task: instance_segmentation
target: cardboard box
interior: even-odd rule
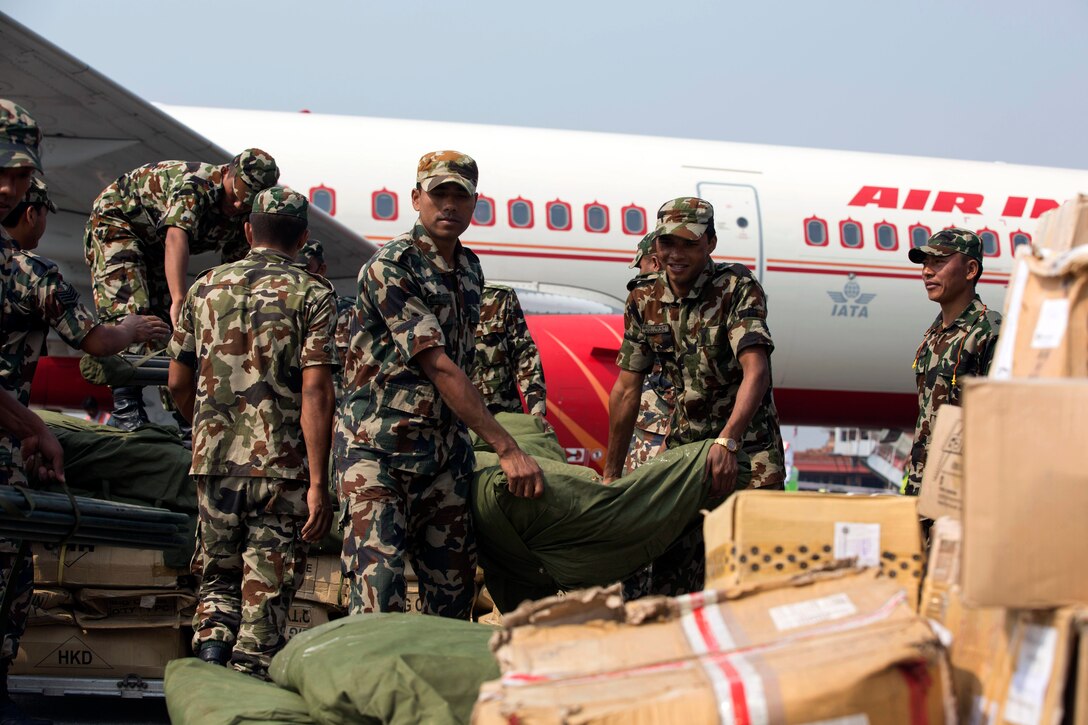
[[[564,679],[519,679],[509,676],[482,686],[473,715],[473,723],[484,725],[503,723],[571,722],[574,712],[578,723],[696,723],[731,722],[809,723],[830,721],[882,725],[894,723],[945,723],[948,708],[947,674],[943,653],[933,631],[918,619],[889,622],[828,637],[800,639],[787,646],[756,647],[651,664],[635,668]]]
[[[52,585],[68,587],[139,588],[165,588],[176,589],[184,584],[179,578],[188,576],[188,571],[165,566],[162,551],[87,545],[69,545],[58,547],[52,545],[32,544],[35,583],[43,586]]]
[[[951,634],[951,643],[948,647],[958,718],[965,723],[990,721],[1007,688],[1013,665],[1012,643],[1015,614],[1003,608],[975,608],[964,604],[958,582],[962,540],[961,522],[951,517],[942,517],[935,522],[930,532],[930,558],[919,611],[921,615],[942,625]]]
[[[196,600],[194,592],[190,590],[170,590],[152,589],[130,590],[94,589],[86,588],[77,591],[75,597],[76,603],[74,609],[76,623],[86,629],[126,629],[156,627],[169,627],[176,628],[192,622]]]
[[[328,607],[319,603],[300,601],[296,601],[289,610],[286,631],[286,639],[289,640],[298,633],[303,632],[330,621],[330,611]]]
[[[963,465],[963,427],[962,408],[952,405],[943,405],[938,411],[931,437],[918,502],[918,513],[932,520],[944,516],[960,517],[962,509]]]
[[[1007,295],[1001,333],[990,374],[995,379],[1047,377],[1088,377],[1088,197],[1081,196],[1040,217],[1033,251],[1023,248],[1018,252]]]
[[[52,624],[75,624],[75,618],[71,610],[71,605],[73,600],[71,592],[65,589],[57,588],[35,588],[33,592],[27,622],[27,626],[42,626]]]
[[[493,637],[491,646],[503,674],[519,678],[574,677],[688,658],[712,651],[756,648],[895,622],[918,620],[904,589],[873,569],[823,572],[794,581],[782,579],[733,590],[711,590],[675,598],[653,597],[623,603],[619,585],[580,591],[523,604],[504,616],[504,630]],[[704,632],[713,631],[713,643],[709,645]]]
[[[302,583],[295,595],[296,600],[322,603],[327,605],[344,608],[347,603],[347,583],[343,578],[341,572],[341,561],[340,557],[332,555],[307,556],[304,578]]]
[[[1084,515],[1088,508],[1088,380],[999,381],[969,378],[964,385],[964,427],[965,433],[962,586],[965,600],[973,605],[1021,608],[1047,608],[1088,601],[1088,530]]]
[[[146,678],[162,678],[167,663],[173,659],[186,656],[186,644],[181,630],[169,628],[153,628],[129,630],[83,630],[77,626],[52,625],[28,628],[21,641],[20,650],[11,670],[11,674],[108,678],[121,679],[130,674]]]
[[[704,533],[706,552],[706,589],[723,589],[807,572],[837,560],[854,557],[860,566],[879,567],[884,574],[907,589],[913,602],[917,602],[923,563],[922,541],[915,497],[884,495],[870,496],[764,491],[737,492],[704,519]]]

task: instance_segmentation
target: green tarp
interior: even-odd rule
[[[306,701],[298,694],[236,671],[192,658],[173,660],[166,667],[164,688],[169,715],[172,725],[254,725],[288,723],[307,724],[316,722],[310,716]]]
[[[507,490],[505,477],[493,453],[478,452],[472,499],[477,544],[488,590],[500,611],[509,611],[526,599],[537,599],[566,590],[609,584],[623,579],[662,553],[699,514],[700,509],[711,507],[718,501],[709,501],[704,469],[710,441],[683,446],[664,453],[611,485],[605,485],[592,469],[560,462],[546,452],[549,445],[532,437],[539,436],[555,441],[554,435],[535,427],[531,416],[503,415],[499,419],[518,441],[531,440],[533,452],[544,450],[547,457],[535,457],[547,477],[544,494],[540,499],[517,498]],[[749,460],[741,455],[738,488],[746,485],[750,475]],[[557,442],[553,446],[562,454]]]
[[[499,677],[498,667],[487,644],[494,629],[485,625],[430,616],[407,614],[372,614],[347,617],[296,635],[273,659],[270,673],[276,684],[299,693],[308,704],[311,717],[318,722],[330,724],[363,723],[413,724],[418,723],[468,723],[481,683]]]

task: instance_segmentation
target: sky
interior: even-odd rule
[[[1027,3],[1004,0],[773,0],[676,2],[565,0],[536,3],[489,0],[455,3],[310,0],[306,3],[187,0],[183,3],[118,1],[0,0],[0,9],[138,95],[162,103],[347,114],[620,132],[1088,168],[1088,94],[1084,93],[1088,56],[1088,1],[1079,0]]]

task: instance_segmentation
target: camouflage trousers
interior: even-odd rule
[[[455,478],[448,470],[436,475],[422,475],[394,469],[377,460],[357,458],[339,472],[341,510],[344,523],[343,570],[350,583],[349,613],[406,611],[405,559],[409,560],[418,578],[422,613],[468,620],[475,591],[476,550],[468,499],[471,482],[468,476]]]
[[[636,427],[633,433],[625,465],[625,472],[631,472],[657,455],[665,449],[666,434],[647,431]]]
[[[12,596],[4,627],[3,643],[0,647],[0,661],[11,661],[18,652],[19,642],[25,630],[27,619],[30,609],[34,585],[32,559],[29,551],[23,558],[18,555],[19,542],[8,539],[0,539],[0,597],[5,596],[7,587],[12,587]],[[13,579],[12,574],[18,563],[18,574]]]
[[[85,256],[92,275],[92,293],[99,318],[103,321],[117,321],[129,314],[153,314],[168,322],[171,298],[165,275],[165,249],[162,245],[145,243],[126,227],[97,213],[92,213],[85,230]],[[152,350],[144,342],[129,347],[128,352],[138,354]]]
[[[230,665],[236,670],[266,678],[271,659],[285,644],[285,629],[292,600],[301,582],[305,566],[305,547],[299,537],[306,518],[307,482],[280,479],[226,476],[194,476],[197,482],[198,508],[197,549],[192,570],[201,578],[194,621],[194,651],[207,641],[221,641],[234,644]]]

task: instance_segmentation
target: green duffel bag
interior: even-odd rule
[[[166,667],[164,688],[170,721],[175,725],[254,725],[292,723],[303,725],[317,722],[310,717],[307,702],[296,693],[231,669],[201,661],[195,658],[173,660]]]
[[[487,644],[495,629],[485,625],[433,616],[394,613],[354,615],[324,624],[296,635],[273,659],[269,674],[279,686],[298,692],[307,703],[311,717],[323,724],[369,723],[373,724],[468,723],[481,683],[498,678],[500,672]]]

